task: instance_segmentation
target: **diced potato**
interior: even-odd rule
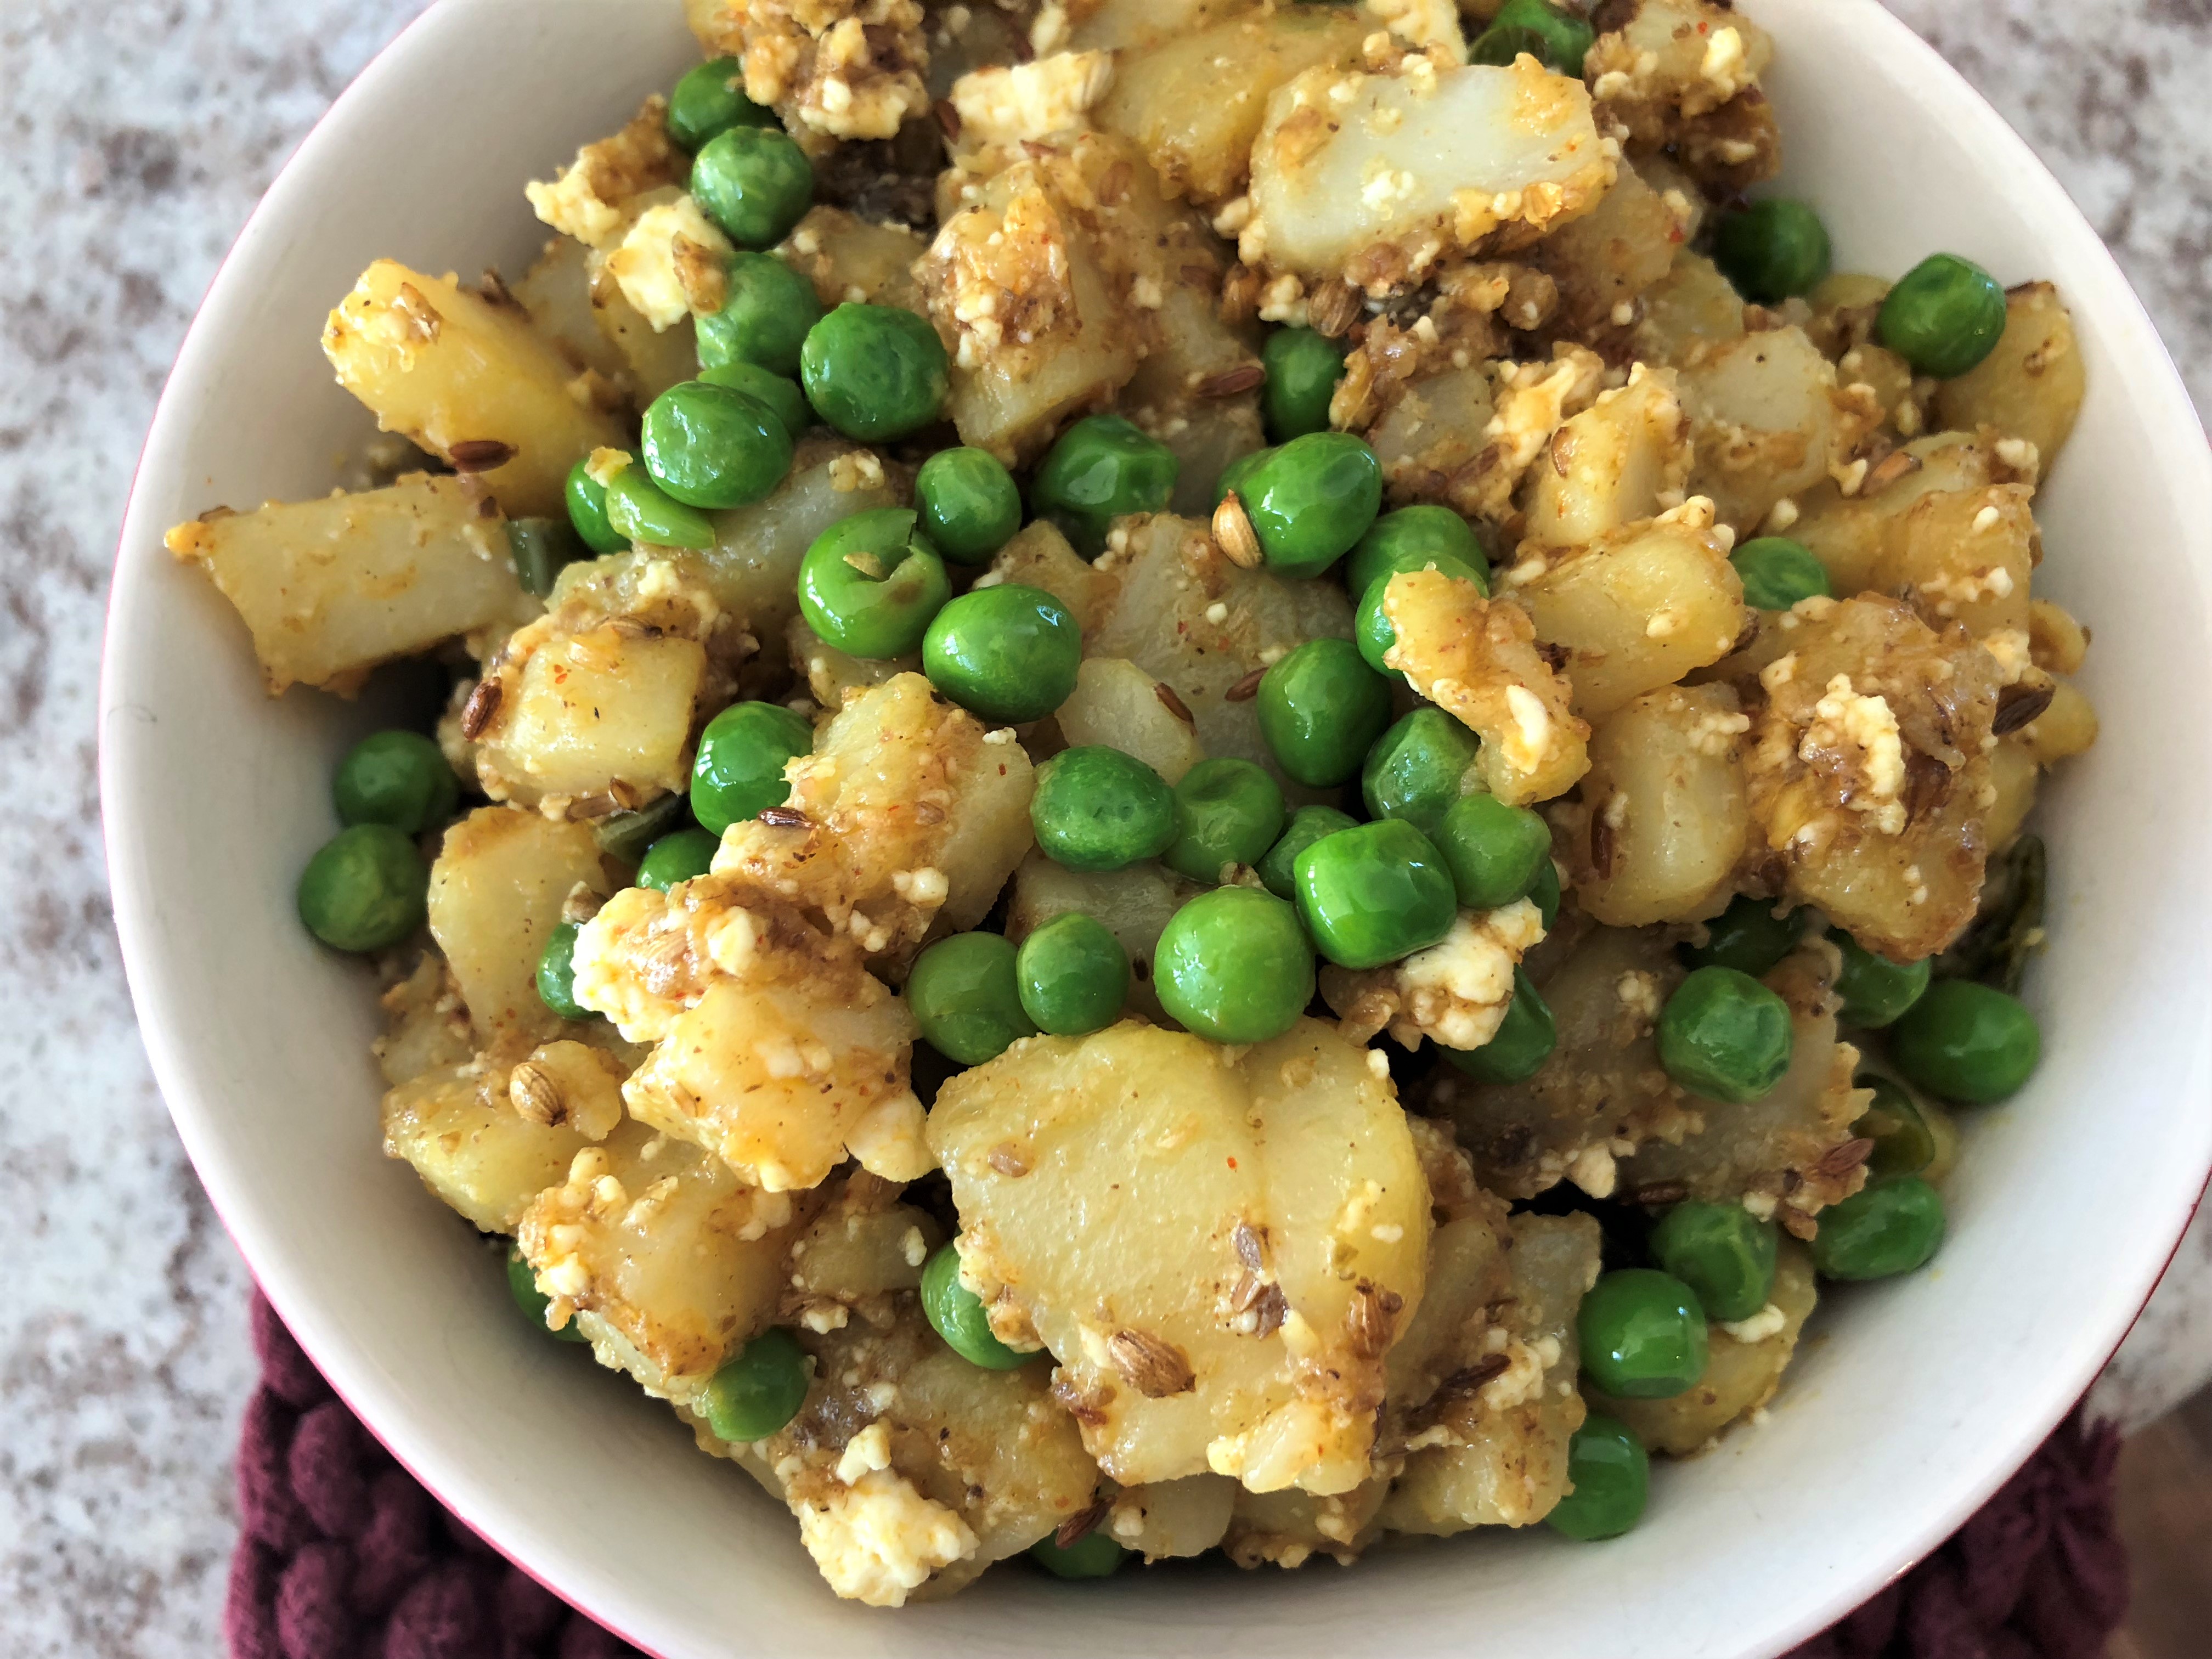
[[[688,786],[694,714],[707,671],[706,651],[697,641],[673,636],[638,635],[610,624],[550,641],[530,653],[520,672],[519,685],[501,701],[495,725],[485,733],[477,764],[526,787],[503,792],[507,799],[592,794],[618,781],[649,793],[678,791]]]
[[[1678,252],[1668,271],[1642,295],[1642,314],[1633,334],[1637,356],[1645,361],[1678,365],[1706,343],[1735,339],[1744,335],[1742,298],[1710,259],[1683,248]]]
[[[525,309],[539,331],[559,349],[576,370],[592,370],[614,387],[629,373],[629,361],[602,328],[592,297],[588,249],[573,239],[562,235],[550,240],[521,278],[511,284],[513,296]]]
[[[1581,791],[1588,810],[1574,848],[1571,874],[1578,902],[1596,921],[1614,927],[1695,920],[1717,913],[1729,896],[1731,878],[1745,851],[1750,828],[1741,746],[1750,725],[1732,688],[1710,685],[1667,688],[1637,698],[1599,724],[1591,743],[1591,767]]]
[[[1054,714],[1063,736],[1070,747],[1098,744],[1115,748],[1146,763],[1172,786],[1205,755],[1192,723],[1171,706],[1160,682],[1126,659],[1091,657],[1081,663],[1076,689]]]
[[[716,544],[702,554],[717,599],[741,617],[763,644],[780,641],[798,614],[796,580],[799,566],[811,544],[830,525],[855,513],[906,504],[907,492],[869,452],[856,449],[845,441],[817,436],[802,442],[791,471],[768,497],[750,505],[714,514]]]
[[[2028,630],[2029,587],[2039,536],[2030,505],[2033,491],[2027,483],[2003,483],[1971,490],[1924,493],[1895,523],[1883,556],[1875,567],[1874,586],[1906,600],[1936,629],[1957,621],[1978,638],[2000,629]]]
[[[2088,629],[2064,608],[2050,600],[2038,597],[2030,600],[2028,629],[2032,661],[2035,666],[2052,675],[2071,675],[2081,672],[2089,641]]]
[[[1667,275],[1694,221],[1696,192],[1677,193],[1671,201],[1626,166],[1590,212],[1550,234],[1532,251],[1534,262],[1559,283],[1561,319],[1570,329],[1588,334],[1633,321],[1637,298]]]
[[[1102,0],[1074,22],[1068,43],[1078,50],[1139,49],[1206,27],[1245,6],[1249,0]]]
[[[1836,374],[1802,330],[1791,325],[1717,343],[1692,351],[1680,367],[1680,388],[1697,447],[1690,488],[1714,501],[1720,520],[1747,537],[1778,500],[1796,495],[1824,479],[1832,459],[1838,459],[1844,429],[1835,401]]]
[[[559,349],[520,312],[462,289],[453,276],[432,277],[385,258],[370,264],[350,295],[331,313],[322,343],[341,383],[375,412],[381,429],[397,432],[449,460],[456,443],[499,442],[515,452],[504,464],[474,474],[510,516],[560,516],[565,513],[563,486],[571,465],[599,447],[623,447],[625,435],[609,416],[569,395],[572,371]]]
[[[930,1140],[947,1171],[962,1218],[963,1277],[981,1294],[1003,1338],[1050,1347],[1061,1366],[1060,1393],[1107,1474],[1125,1485],[1174,1480],[1210,1469],[1257,1492],[1346,1492],[1366,1480],[1385,1353],[1419,1300],[1430,1224],[1427,1189],[1401,1110],[1361,1050],[1310,1019],[1275,1041],[1239,1051],[1127,1022],[1086,1038],[1031,1038],[945,1084],[929,1119]],[[1073,1206],[1097,1219],[1079,1231],[1066,1224]]]
[[[2039,771],[2033,755],[2016,734],[2001,740],[1990,753],[1990,783],[1996,794],[1985,817],[1985,832],[1991,854],[2002,853],[2014,842],[2035,802]]]
[[[382,1113],[386,1153],[410,1163],[434,1194],[483,1232],[512,1232],[537,1194],[564,1180],[572,1159],[590,1143],[574,1126],[548,1127],[524,1118],[501,1095],[489,1092],[479,1066],[464,1063],[424,1073],[385,1095]]]
[[[1058,526],[1041,519],[1021,529],[994,556],[989,574],[998,580],[1040,588],[1059,599],[1076,618],[1087,646],[1110,615],[1119,587],[1110,568],[1103,572],[1076,554]]]
[[[520,1054],[559,1033],[562,1022],[539,999],[535,977],[538,961],[570,892],[580,884],[602,896],[612,890],[590,828],[508,806],[478,808],[448,830],[431,872],[428,899],[428,927],[448,963],[481,1045]]]
[[[386,489],[290,504],[270,503],[250,513],[218,513],[170,529],[165,543],[176,557],[201,565],[245,621],[271,694],[296,682],[349,691],[370,667],[477,629],[520,621],[533,606],[518,585],[501,522],[482,515],[480,499],[459,478],[413,473]]]
[[[1221,1543],[1240,1499],[1249,1497],[1235,1480],[1209,1472],[1118,1492],[1102,1526],[1118,1544],[1141,1555],[1146,1561],[1197,1556]]]
[[[1054,916],[1078,910],[1094,917],[1116,936],[1131,959],[1130,1007],[1158,1024],[1169,1024],[1150,975],[1158,938],[1176,909],[1203,889],[1153,863],[1136,864],[1114,872],[1086,872],[1070,870],[1033,851],[1015,873],[1006,934],[1017,943]]]
[[[431,1071],[462,1065],[474,1054],[469,1018],[439,951],[426,949],[411,974],[390,986],[379,1000],[387,1018],[386,1033],[372,1046],[386,1083],[395,1088]],[[2026,763],[2033,775],[2033,761]]]
[[[2039,766],[2046,767],[2085,751],[2094,744],[2099,730],[2098,718],[2088,699],[2070,682],[2060,681],[2055,685],[2053,701],[2042,714],[2020,729],[2017,739]]]
[[[876,1325],[890,1323],[893,1293],[917,1290],[928,1255],[944,1241],[944,1230],[925,1212],[896,1201],[896,1187],[863,1171],[835,1182],[830,1201],[791,1245],[790,1287],[801,1312],[834,1308],[858,1308]]]
[[[2045,474],[2070,435],[2085,391],[2085,365],[2068,312],[2052,283],[2033,282],[2008,291],[2006,330],[1988,356],[1964,374],[1941,383],[1935,397],[1936,415],[1943,425],[1970,432],[1984,426],[2035,445]]]
[[[659,331],[635,307],[606,268],[603,256],[592,255],[586,263],[591,273],[588,291],[597,327],[621,359],[635,402],[641,407],[674,385],[695,377],[699,370],[695,324],[687,317],[673,327]]]
[[[1217,481],[1231,465],[1265,447],[1265,434],[1255,392],[1240,397],[1192,402],[1186,412],[1172,416],[1154,434],[1176,456],[1178,465],[1177,480],[1166,510],[1179,515],[1204,519],[1211,515]]]
[[[927,239],[900,226],[868,222],[840,208],[817,204],[801,219],[776,252],[778,257],[808,276],[825,307],[848,302],[883,304],[921,313],[926,308],[911,270],[927,250]]]
[[[808,690],[820,707],[833,711],[842,708],[848,696],[883,684],[900,674],[921,672],[921,654],[896,659],[859,659],[823,642],[801,617],[793,617],[786,631],[786,641],[793,670],[804,677]]]
[[[1545,546],[1569,546],[1588,543],[1660,513],[1668,495],[1679,499],[1691,465],[1687,427],[1672,372],[1638,363],[1626,386],[1601,393],[1591,407],[1569,418],[1552,436],[1548,466],[1538,465],[1527,507],[1525,538]]]
[[[1366,435],[1382,465],[1392,502],[1442,498],[1446,481],[1482,453],[1494,408],[1490,375],[1480,365],[1446,370],[1408,385]]]
[[[1786,533],[1816,554],[1829,571],[1832,587],[1839,597],[1855,595],[1875,585],[1875,575],[1905,515],[1929,494],[1974,490],[1996,482],[1993,454],[1981,441],[1964,433],[1939,433],[1913,441],[1901,449],[1919,464],[1882,487],[1845,497],[1832,482],[1823,483],[1795,503],[1799,514],[1786,526]]]
[[[1383,1433],[1385,1447],[1399,1447],[1429,1427],[1434,1417],[1454,1404],[1454,1396],[1472,1381],[1468,1368],[1488,1358],[1492,1308],[1509,1294],[1512,1243],[1504,1204],[1483,1194],[1483,1212],[1459,1217],[1439,1225],[1431,1237],[1423,1301],[1387,1364],[1388,1412]]]
[[[1778,161],[1777,125],[1771,107],[1759,86],[1759,77],[1772,57],[1771,39],[1742,12],[1710,0],[1634,0],[1634,3],[1606,9],[1610,28],[1600,34],[1580,67],[1596,91],[1605,125],[1623,133],[1638,154],[1664,150],[1715,199],[1745,190],[1773,172]]]
[[[1232,1561],[1249,1570],[1267,1563],[1293,1571],[1317,1554],[1326,1554],[1340,1565],[1350,1565],[1373,1535],[1371,1524],[1389,1491],[1389,1480],[1377,1477],[1341,1494],[1319,1496],[1294,1488],[1256,1493],[1239,1489],[1222,1547]]]

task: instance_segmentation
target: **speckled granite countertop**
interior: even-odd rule
[[[14,1015],[0,1037],[0,1213],[6,1216],[10,1292],[0,1311],[0,1650],[21,1659],[162,1659],[216,1653],[233,1523],[228,1454],[252,1374],[245,1325],[247,1279],[174,1139],[137,1044],[109,915],[99,842],[93,710],[104,594],[131,467],[165,374],[193,309],[234,233],[305,129],[421,0],[14,0],[0,11],[0,125],[7,164],[0,178],[0,790],[17,805],[0,823],[0,932]],[[2212,0],[2098,0],[2057,9],[2029,0],[1891,0],[2031,139],[2114,248],[2183,366],[2201,411],[2212,408],[2212,125],[2203,116],[2203,80],[2212,67]],[[2139,1421],[2212,1376],[2212,1227],[2198,1228],[2105,1387],[2112,1409]]]

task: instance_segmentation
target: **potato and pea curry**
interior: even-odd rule
[[[436,732],[382,731],[348,754],[334,781],[339,831],[300,879],[304,924],[382,975],[385,1147],[504,1251],[514,1300],[553,1339],[589,1345],[787,1505],[834,1591],[880,1607],[951,1592],[1016,1554],[1069,1578],[1219,1549],[1241,1565],[1352,1559],[1377,1538],[1538,1523],[1596,1540],[1636,1523],[1653,1453],[1687,1456],[1765,1410],[1824,1285],[1912,1272],[1938,1249],[1957,1109],[2011,1095],[2036,1065],[2037,1024],[2013,993],[2041,937],[2043,848],[2023,828],[2043,772],[2093,741],[2081,623],[2035,592],[2035,491],[2075,419],[2083,366],[2061,296],[1939,251],[1898,280],[1837,271],[1813,207],[1757,191],[1778,162],[1766,33],[1723,2],[1143,0],[690,0],[707,60],[526,194],[556,237],[526,272],[468,283],[380,258],[331,313],[323,343],[339,380],[411,448],[380,488],[204,517],[170,533],[241,615],[269,682],[353,694],[381,663],[423,657],[453,676]]]

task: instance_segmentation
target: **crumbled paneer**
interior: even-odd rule
[[[687,193],[671,202],[655,204],[642,212],[605,258],[605,270],[616,280],[628,302],[659,333],[693,314],[719,311],[726,292],[726,266],[733,250],[730,242]]]
[[[726,0],[702,30],[714,49],[738,58],[743,67],[744,92],[754,102],[775,107],[797,139],[811,150],[827,149],[829,140],[891,139],[907,118],[927,112],[930,98],[921,77],[929,58],[922,8],[914,0]]]
[[[1088,127],[1090,112],[1101,101],[1112,82],[1115,64],[1111,53],[1098,52],[1062,52],[1025,64],[990,66],[971,71],[953,83],[950,100],[958,116],[962,144],[1012,144]]]
[[[582,147],[570,167],[562,169],[553,183],[533,182],[526,186],[526,196],[540,220],[592,248],[606,248],[627,228],[631,200],[647,191],[678,182],[685,171],[685,159],[666,137],[666,100],[655,94],[628,125],[609,137]]]
[[[1323,975],[1323,992],[1340,1016],[1340,1029],[1355,1042],[1364,1042],[1382,1029],[1405,1048],[1418,1048],[1425,1036],[1443,1047],[1464,1051],[1480,1048],[1493,1037],[1513,997],[1516,964],[1544,936],[1540,914],[1534,903],[1525,899],[1487,912],[1461,911],[1444,940],[1390,967],[1352,975],[1333,969]]]
[[[796,1509],[803,1542],[835,1593],[872,1607],[897,1607],[936,1571],[969,1556],[976,1548],[976,1536],[953,1510],[921,1494],[904,1477],[878,1466],[845,1485],[826,1485]]]

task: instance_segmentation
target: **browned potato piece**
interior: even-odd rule
[[[1711,260],[1684,249],[1678,251],[1668,273],[1641,295],[1642,315],[1632,335],[1637,357],[1647,362],[1679,365],[1707,343],[1732,340],[1743,335],[1743,300]]]
[[[1181,699],[1171,691],[1163,696],[1163,683],[1126,658],[1090,657],[1081,662],[1076,689],[1054,714],[1061,733],[1069,746],[1103,744],[1121,750],[1147,763],[1172,786],[1206,755],[1191,720],[1176,708]]]
[[[1341,1494],[1318,1496],[1293,1488],[1256,1494],[1239,1488],[1222,1547],[1231,1560],[1249,1570],[1268,1563],[1287,1570],[1298,1568],[1316,1554],[1325,1554],[1340,1565],[1350,1565],[1373,1534],[1371,1523],[1389,1491],[1389,1481],[1378,1477]]]
[[[1995,797],[1985,817],[1985,832],[1991,854],[2002,853],[2016,838],[2035,802],[2039,774],[2038,764],[2027,745],[2015,733],[2001,740],[1990,753],[1990,783]]]
[[[1778,500],[1795,495],[1825,479],[1831,460],[1840,456],[1846,430],[1836,402],[1836,372],[1801,330],[1791,325],[1693,349],[1681,362],[1680,380],[1683,400],[1691,415],[1697,453],[1689,487],[1713,500],[1720,520],[1747,538]]]
[[[424,950],[416,968],[404,978],[392,984],[379,1000],[387,1020],[386,1034],[372,1045],[386,1083],[395,1088],[429,1072],[465,1064],[474,1054],[467,1013],[438,951]]]
[[[2008,290],[2006,329],[1990,355],[1973,368],[1938,386],[1935,404],[1936,414],[1943,425],[1970,431],[1984,426],[2034,445],[2046,474],[2070,434],[2086,389],[2084,363],[2068,313],[2053,284],[2038,282]]]
[[[1480,1212],[1462,1215],[1440,1224],[1431,1237],[1423,1302],[1388,1361],[1388,1412],[1382,1437],[1385,1449],[1401,1449],[1485,1372],[1497,1369],[1489,1360],[1490,1309],[1509,1293],[1512,1240],[1503,1202],[1483,1194]]]
[[[1243,9],[1250,0],[1103,0],[1073,20],[1069,45],[1082,50],[1142,49],[1165,40],[1205,28]]]
[[[1103,572],[1076,554],[1058,526],[1040,519],[1018,532],[994,556],[989,574],[1001,581],[1037,587],[1053,594],[1066,606],[1081,628],[1087,648],[1111,612],[1119,586],[1110,568]]]
[[[2020,729],[2017,738],[2038,765],[2046,768],[2059,761],[2086,751],[2094,743],[2099,730],[2098,718],[2086,696],[2074,684],[2062,680],[2055,684],[2052,702],[2041,715]]]
[[[1570,330],[1585,335],[1634,322],[1637,298],[1668,273],[1679,246],[1687,240],[1696,198],[1677,192],[1672,203],[1631,167],[1623,167],[1616,181],[1589,213],[1553,233],[1530,251],[1534,264],[1554,277],[1559,287],[1560,319]]]
[[[831,1182],[830,1201],[792,1243],[784,1314],[811,1330],[827,1330],[844,1324],[848,1310],[857,1310],[872,1325],[889,1325],[896,1315],[895,1292],[917,1291],[928,1255],[944,1241],[944,1231],[928,1213],[897,1201],[899,1188],[863,1170]]]
[[[546,1127],[520,1115],[503,1096],[487,1090],[479,1066],[464,1063],[424,1073],[386,1094],[381,1109],[386,1155],[409,1162],[431,1192],[483,1232],[511,1232],[538,1194],[562,1182],[574,1157],[590,1143],[574,1127]]]
[[[1957,621],[1978,638],[2008,629],[2026,635],[2029,619],[2029,586],[2037,538],[2028,484],[2004,483],[1967,490],[1923,494],[1893,526],[1885,553],[1875,567],[1873,586],[1909,602],[1933,628]]]
[[[1563,547],[1585,544],[1659,514],[1670,498],[1679,502],[1691,463],[1686,420],[1671,371],[1638,363],[1625,387],[1601,393],[1591,406],[1567,420],[1551,437],[1548,465],[1537,465],[1526,512],[1525,539],[1545,546]]]
[[[1435,499],[1444,490],[1444,482],[1481,455],[1494,410],[1491,376],[1480,365],[1445,370],[1408,385],[1366,434],[1382,465],[1391,503]]]
[[[495,773],[521,787],[501,789],[501,799],[536,801],[550,795],[579,796],[605,790],[617,782],[633,787],[632,799],[682,789],[688,786],[694,713],[707,672],[707,651],[697,641],[673,636],[639,636],[608,624],[553,640],[530,653],[478,756],[479,778]]]
[[[618,386],[629,372],[629,360],[602,329],[591,290],[588,248],[566,235],[552,238],[522,276],[511,283],[511,293],[538,330],[562,352],[574,369],[595,371],[611,387]]]
[[[1142,1555],[1146,1561],[1195,1556],[1221,1543],[1240,1500],[1251,1498],[1235,1480],[1209,1473],[1118,1492],[1102,1526],[1116,1542]]]
[[[1917,464],[1888,483],[1846,498],[1832,481],[1822,484],[1796,503],[1798,515],[1769,527],[1803,543],[1827,567],[1833,591],[1839,596],[1851,596],[1876,585],[1876,575],[1904,519],[1924,497],[1935,494],[1976,489],[1995,482],[1995,458],[1988,447],[1965,433],[1940,433],[1911,441],[1900,451]]]
[[[1725,903],[1750,830],[1741,739],[1750,725],[1732,688],[1711,686],[1668,688],[1638,698],[1600,724],[1591,742],[1591,769],[1582,785],[1586,821],[1574,846],[1570,876],[1579,903],[1595,920],[1614,927],[1695,920],[1715,913]]]
[[[927,248],[927,239],[900,226],[871,223],[838,208],[818,204],[800,220],[777,251],[778,257],[808,276],[825,307],[846,302],[881,304],[920,312],[926,309],[911,270]]]

